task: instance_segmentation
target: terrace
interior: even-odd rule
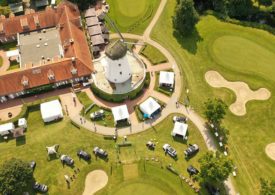
[[[19,34],[18,45],[19,45],[20,55],[20,67],[23,68],[30,68],[34,66],[38,66],[43,64],[47,62],[48,61],[52,61],[52,59],[57,57],[60,58],[63,56],[63,51],[59,34],[58,29],[54,28],[47,28],[49,29],[44,29],[39,31],[35,31],[26,33]]]

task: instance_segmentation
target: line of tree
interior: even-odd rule
[[[230,174],[233,170],[234,169],[233,162],[231,159],[225,156],[218,152],[208,152],[199,159],[200,169],[199,177],[200,177],[202,183],[209,184],[217,186],[222,185],[225,180],[227,180]]]
[[[221,99],[208,99],[204,104],[204,116],[206,117],[207,121],[206,126],[207,124],[208,129],[214,132],[218,132],[219,133],[219,137],[222,137],[222,140],[224,144],[226,144],[228,140],[229,130],[222,125],[222,121],[225,117],[228,107]]]
[[[199,16],[195,8],[194,9],[194,4],[193,0],[177,0],[176,12],[173,18],[173,26],[176,31],[180,34],[185,36],[191,34],[193,31],[196,24],[199,20]]]
[[[28,163],[18,159],[12,158],[12,159],[5,161],[0,167],[0,194],[12,194],[17,195],[22,194],[27,191],[32,185],[34,181],[33,175],[33,171]]]

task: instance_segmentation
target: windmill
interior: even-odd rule
[[[110,17],[106,14],[106,17],[109,22],[110,23],[112,27],[119,36],[120,37],[120,41],[125,44],[130,45],[140,45],[144,46],[145,45],[144,43],[132,42],[127,42],[119,30],[116,25]]]

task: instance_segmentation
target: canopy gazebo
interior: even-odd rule
[[[120,105],[122,106],[117,106],[112,108],[112,113],[114,117],[114,120],[116,124],[119,122],[126,121],[130,123],[129,117],[129,113],[126,105]]]
[[[171,134],[173,137],[180,136],[184,139],[182,140],[187,140],[187,136],[185,135],[187,135],[188,125],[184,123],[179,122],[175,122],[174,127],[171,133]]]
[[[174,72],[160,71],[159,80],[159,86],[161,86],[173,88],[174,86]]]
[[[157,101],[151,97],[149,97],[149,98],[142,103],[141,103],[139,107],[140,107],[140,109],[143,113],[144,114],[144,118],[150,118],[159,113],[161,109],[161,107]]]

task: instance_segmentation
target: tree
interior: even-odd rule
[[[230,17],[238,17],[236,18],[246,17],[248,16],[252,8],[252,4],[253,5],[251,0],[228,0],[228,4],[227,8],[228,14]]]
[[[29,165],[29,164],[21,160],[12,158],[1,165],[0,170],[0,194],[21,194],[32,184],[33,180],[33,174],[32,170]]]
[[[199,159],[200,167],[201,170],[199,175],[202,180],[207,183],[218,184],[224,182],[229,176],[229,175],[233,170],[233,161],[225,156],[226,155],[223,155],[218,152],[214,153],[215,152],[207,152],[203,157]]]
[[[260,180],[261,186],[260,194],[263,195],[274,195],[275,193],[275,180],[271,181],[269,181],[265,179],[261,178]]]
[[[3,15],[8,16],[9,15],[11,11],[9,6],[0,6],[0,14]]]
[[[212,0],[213,10],[223,14],[226,15],[227,15],[227,12],[228,0]]]
[[[259,7],[260,5],[267,6],[271,6],[272,4],[272,0],[258,0]]]
[[[72,2],[78,5],[78,6],[80,10],[84,10],[86,9],[91,5],[95,5],[98,0],[69,0]]]
[[[222,118],[223,120],[227,110],[227,105],[220,99],[213,99],[215,100],[208,99],[207,103],[206,101],[205,104],[205,110],[204,114],[207,119],[209,123],[213,123],[215,125],[220,125]]]
[[[197,12],[194,7],[194,3],[193,0],[179,0],[176,8],[176,12],[174,17],[173,18],[173,25],[176,31],[181,34],[184,35],[188,35],[192,33],[194,28],[196,24],[199,20],[199,16]]]

